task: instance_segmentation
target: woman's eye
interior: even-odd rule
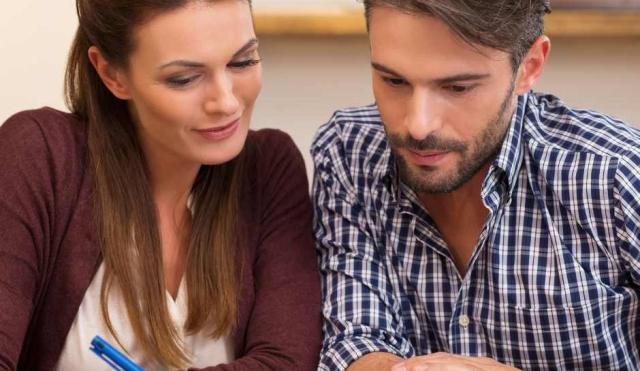
[[[173,77],[166,80],[169,85],[175,87],[184,87],[195,81],[198,77],[197,75],[192,75],[194,76],[178,77]]]
[[[393,87],[399,87],[405,85],[406,85],[406,81],[403,79],[399,78],[395,78],[383,77],[383,81],[387,83],[389,85]]]
[[[250,67],[256,65],[262,61],[259,59],[248,59],[250,60],[245,60],[236,62],[232,62],[228,64],[229,67],[234,68],[245,68]]]

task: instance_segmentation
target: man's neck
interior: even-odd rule
[[[481,192],[482,184],[491,164],[487,163],[469,180],[455,191],[448,193],[419,193],[418,196],[422,204],[429,212],[432,217],[436,214],[439,219],[448,220],[454,220],[459,218],[461,214],[473,213],[476,210],[486,210],[481,197]]]
[[[428,211],[438,228],[452,255],[455,264],[462,276],[466,273],[467,266],[479,238],[480,233],[489,213],[482,200],[481,195],[482,183],[490,166],[489,162],[469,180],[457,190],[450,193],[434,194],[420,193],[418,196],[422,204]]]

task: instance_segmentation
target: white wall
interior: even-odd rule
[[[371,103],[370,81],[367,40],[363,37],[341,38],[284,38],[262,37],[261,50],[264,61],[264,90],[256,108],[254,127],[277,127],[290,133],[306,157],[309,172],[311,171],[308,150],[314,132],[337,108]],[[0,13],[0,82],[0,123],[17,111],[47,105],[64,110],[62,91],[64,67],[67,51],[77,24],[73,0],[22,0],[5,2]],[[553,39],[553,48],[550,60],[538,89],[556,93],[572,105],[596,109],[619,117],[637,125],[640,125],[640,38],[632,39]],[[256,4],[267,4],[265,0],[256,0]],[[337,5],[348,0],[335,0]],[[318,0],[306,0],[310,3]]]
[[[67,0],[18,0],[16,1],[3,1],[0,12],[0,80],[2,84],[0,88],[0,123],[4,122],[9,115],[20,110],[48,105],[58,108],[64,108],[62,96],[64,71],[67,53],[77,25],[77,19],[75,9],[75,1]]]

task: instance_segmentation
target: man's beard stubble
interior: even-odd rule
[[[512,80],[510,87],[504,99],[496,116],[474,140],[471,146],[463,142],[430,135],[420,141],[409,136],[403,137],[392,133],[388,133],[389,142],[396,161],[401,179],[404,183],[416,192],[420,193],[437,194],[454,192],[467,182],[486,164],[495,157],[500,150],[511,120],[512,113],[508,114],[516,80]],[[453,169],[451,174],[443,174],[445,179],[434,179],[437,169],[432,167],[411,165],[398,153],[400,148],[419,150],[447,151],[460,153],[461,157]]]

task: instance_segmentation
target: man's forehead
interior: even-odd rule
[[[411,14],[404,11],[386,6],[375,7],[372,16],[369,32],[372,60],[378,64],[400,72],[404,70],[405,74],[416,69],[438,71],[435,75],[446,76],[469,73],[476,74],[483,74],[490,73],[492,69],[497,68],[509,67],[510,59],[509,53],[483,46],[470,44],[458,36],[447,24],[433,16]]]

